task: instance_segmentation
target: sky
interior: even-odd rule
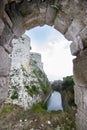
[[[31,40],[29,41],[31,41],[31,45],[32,49],[31,52],[36,52],[40,53],[42,57],[43,67],[44,70],[47,75],[48,79],[51,81],[58,80],[62,80],[62,78],[68,76],[73,75],[73,68],[72,59],[75,58],[71,55],[70,48],[71,41],[69,41],[66,39],[65,38],[62,34],[52,27],[47,25],[45,25],[41,27],[38,26],[36,27],[26,31],[25,34],[29,36]]]

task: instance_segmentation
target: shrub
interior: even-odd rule
[[[66,76],[68,77],[64,78],[62,86],[62,90],[71,91],[69,92],[74,93],[74,82],[72,76]]]
[[[39,113],[47,112],[47,110],[46,110],[44,105],[41,103],[36,103],[35,105],[34,103],[31,109],[32,112]]]
[[[30,89],[29,87],[27,90],[28,94],[31,94],[29,95],[33,97],[34,93],[36,95],[39,93],[39,89],[34,85],[32,85]]]
[[[18,99],[18,94],[16,90],[14,90],[11,96],[11,99],[15,100],[13,99]]]

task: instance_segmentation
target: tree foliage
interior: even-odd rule
[[[65,78],[63,78],[62,89],[62,90],[71,91],[69,92],[74,93],[74,84],[73,77],[72,76],[68,76]]]

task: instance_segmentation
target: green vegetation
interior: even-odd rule
[[[58,127],[60,127],[60,130],[76,130],[75,122],[75,118],[74,114],[70,111],[62,112],[59,111],[55,112],[47,112],[45,106],[41,103],[38,103],[34,104],[30,110],[24,111],[24,109],[16,105],[6,104],[5,103],[0,112],[0,129],[5,130],[3,129],[11,130],[9,129],[14,130],[16,128],[22,130],[24,127],[24,130],[30,130],[31,128],[38,129],[40,128],[45,130],[46,129],[54,130],[58,130]],[[50,123],[52,124],[48,124],[48,120]],[[22,123],[23,126],[20,125],[20,123]],[[43,126],[40,125],[43,124]],[[25,120],[26,118],[26,122]],[[38,126],[37,124],[38,122]],[[20,121],[21,119],[21,122]]]
[[[67,77],[63,79],[63,82],[61,90],[62,88],[62,92],[63,91],[68,94],[67,95],[68,104],[71,108],[71,106],[75,106],[74,97],[74,84],[73,77],[71,76],[67,76]]]
[[[49,90],[50,86],[49,88],[50,84],[45,73],[37,66],[37,62],[33,60],[32,59],[32,63],[31,61],[30,63],[33,68],[31,73],[33,74],[31,75],[30,75],[32,80],[30,81],[27,80],[27,77],[29,77],[29,75],[23,67],[22,65],[22,69],[24,78],[23,79],[23,83],[25,87],[27,92],[28,92],[29,95],[33,97],[33,95],[35,95],[39,94],[39,91],[40,93],[42,89],[43,94],[47,94]],[[33,79],[36,78],[36,80]]]
[[[71,129],[76,130],[75,119],[75,117],[70,113],[65,113],[65,115],[62,119],[61,122],[62,126],[61,124],[61,130],[63,129],[66,130],[73,130]]]
[[[18,99],[18,92],[15,90],[14,90],[11,96],[11,99],[15,100],[13,99]]]
[[[76,107],[74,100],[74,84],[73,77],[71,76],[66,76],[68,77],[64,77],[62,82],[61,80],[60,82],[60,80],[53,83],[52,85],[52,89],[56,91],[59,91],[60,92],[62,97],[63,105],[64,110],[69,109],[71,109],[72,106],[75,106]]]
[[[72,93],[74,93],[74,84],[73,77],[72,76],[68,76],[65,78],[63,78],[62,90],[69,91]]]
[[[38,113],[42,113],[46,112],[47,114],[46,106],[45,106],[41,103],[35,103],[37,104],[33,104],[32,108],[30,110],[31,112]]]
[[[44,72],[41,71],[43,70],[41,70],[37,67],[38,68],[33,70],[33,71],[37,78],[42,90],[44,94],[47,94],[49,92],[50,84]]]
[[[0,115],[4,115],[4,116],[8,115],[8,114],[13,112],[14,110],[14,106],[10,104],[4,104],[4,105],[1,110],[0,113]]]
[[[28,94],[32,96],[33,98],[34,93],[36,96],[39,92],[39,89],[34,85],[32,85],[31,88],[27,88],[27,90]]]

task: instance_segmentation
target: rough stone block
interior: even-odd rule
[[[11,53],[11,48],[10,44],[12,40],[14,35],[13,35],[12,31],[6,23],[5,26],[0,38],[0,45],[4,47],[5,50],[9,53]]]
[[[0,37],[3,31],[5,26],[3,21],[2,20],[1,18],[0,21]]]
[[[48,6],[46,14],[46,24],[53,25],[54,21],[55,21],[56,13],[57,13],[56,10],[57,9],[55,9],[50,6]]]
[[[79,50],[83,50],[84,47],[83,46],[82,40],[81,40],[80,36],[76,37],[75,37],[73,41],[75,42],[72,42],[70,46],[72,56],[73,55],[79,55],[77,54],[81,51]]]
[[[6,21],[11,28],[12,26],[13,25],[11,20],[5,11],[3,13],[3,17]]]
[[[82,88],[83,93],[83,97],[82,102],[83,100],[83,109],[87,116],[87,88]]]
[[[84,48],[87,48],[87,26],[80,32],[80,36],[82,40]]]
[[[74,88],[74,92],[75,102],[77,106],[81,109],[83,109],[83,97],[82,88],[78,86],[75,85]]]
[[[58,30],[62,33],[64,33],[67,27],[66,26],[66,22],[61,20],[62,19],[56,18],[54,25],[54,28]]]
[[[74,43],[76,42],[72,42],[70,46],[71,54],[75,56],[77,55],[80,50],[78,47],[78,43],[77,45],[78,42]]]
[[[1,106],[6,99],[7,98],[8,90],[8,78],[6,77],[0,77],[0,108]]]
[[[68,29],[68,30],[65,35],[65,36],[68,40],[72,40],[77,36],[84,26],[83,25],[79,20],[80,19],[74,19],[71,24],[69,28]]]
[[[39,22],[39,18],[37,14],[37,11],[35,14],[29,15],[26,17],[25,16],[24,23],[24,24],[22,28],[20,29],[24,31],[21,31],[21,32],[25,31],[23,29],[23,27],[27,29],[32,28],[38,26]]]
[[[69,30],[65,33],[65,37],[69,40],[74,42],[71,44],[71,51],[72,55],[77,55],[80,50],[84,48],[83,47],[80,36],[79,37],[79,33],[83,28],[83,24],[78,20],[80,19],[74,19],[72,22],[72,23],[68,29]]]
[[[87,88],[83,87],[79,86],[81,87],[75,85],[74,88],[75,92],[74,90],[75,98],[75,102],[78,107],[80,110],[84,110],[84,111],[87,116]]]
[[[43,7],[45,8],[40,7],[40,12],[38,16],[38,20],[40,25],[41,26],[45,24],[45,19],[46,21],[45,17],[46,19],[46,9],[48,8]]]
[[[87,119],[86,121],[87,118],[87,114],[86,116],[84,110],[82,111],[78,109],[76,116],[76,130],[87,130]]]
[[[83,51],[80,56],[79,56],[75,59],[73,61],[73,68],[75,81],[78,85],[83,87],[87,87],[87,51]]]
[[[3,47],[0,46],[0,76],[8,76],[10,69],[11,60],[8,55],[6,51],[5,51]]]
[[[24,32],[25,31],[23,26],[21,22],[22,20],[20,18],[20,24],[19,22],[15,22],[16,24],[13,28],[14,35],[18,37],[22,35]]]
[[[64,13],[61,12],[57,14],[54,24],[54,28],[55,28],[62,33],[63,33],[64,35],[67,30],[70,24],[70,21],[68,16]],[[62,17],[61,18],[61,16],[62,16]]]

